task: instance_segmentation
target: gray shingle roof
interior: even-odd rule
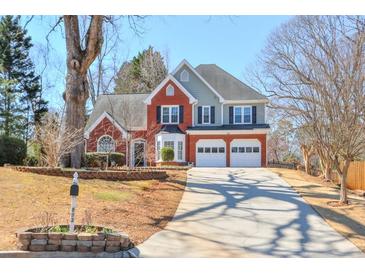
[[[195,68],[198,73],[222,96],[226,100],[258,100],[267,99],[266,97],[247,85],[242,82],[221,68],[214,64],[201,64]]]
[[[96,104],[86,124],[85,129],[86,131],[104,112],[104,111],[111,115],[115,119],[117,123],[124,128],[146,128],[147,112],[147,107],[143,102],[149,94],[140,94],[114,94],[100,95],[97,100]],[[128,111],[122,111],[123,106],[127,105],[132,106],[131,111]],[[133,118],[125,118],[122,116],[129,116],[132,111],[133,115]],[[127,126],[125,123],[126,120],[129,121]]]

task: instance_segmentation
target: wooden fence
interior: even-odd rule
[[[356,162],[351,162],[348,173],[347,184],[348,188],[352,189],[356,189],[365,190],[365,161],[354,161]]]

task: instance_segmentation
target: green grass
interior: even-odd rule
[[[112,201],[117,202],[129,200],[132,196],[133,194],[129,192],[115,191],[108,191],[106,192],[100,192],[94,193],[94,197],[99,200],[108,201]]]

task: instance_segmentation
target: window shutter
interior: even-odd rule
[[[255,124],[256,124],[256,106],[252,106],[252,123]]]
[[[233,124],[233,106],[230,106],[229,109],[229,124]]]
[[[157,124],[160,124],[161,122],[161,106],[157,106],[156,109],[156,120]]]
[[[211,106],[210,109],[210,114],[211,124],[214,124],[215,122],[215,106]]]
[[[179,108],[179,123],[183,123],[184,121],[184,106],[180,105]]]
[[[202,124],[202,108],[200,105],[198,108],[198,124]]]

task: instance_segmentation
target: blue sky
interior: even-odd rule
[[[168,51],[170,70],[173,70],[184,57],[194,66],[206,63],[215,63],[243,81],[246,68],[253,64],[264,45],[269,34],[282,23],[288,20],[290,16],[235,16],[231,17],[223,16],[150,16],[145,19],[143,25],[143,34],[139,37],[129,28],[126,19],[120,30],[123,41],[119,46],[121,60],[129,59],[150,45],[164,54]],[[57,107],[60,103],[61,95],[64,89],[65,57],[65,42],[62,34],[62,26],[50,35],[50,44],[53,48],[50,52],[50,57],[53,61],[46,69],[47,76],[54,86],[45,93],[46,99],[50,101],[51,105]],[[52,24],[56,21],[56,17],[38,17],[29,24],[27,28],[29,33],[32,37],[36,49],[45,48],[46,42],[45,38],[50,29]],[[44,68],[44,64],[35,49],[33,54],[36,65],[39,71]]]

